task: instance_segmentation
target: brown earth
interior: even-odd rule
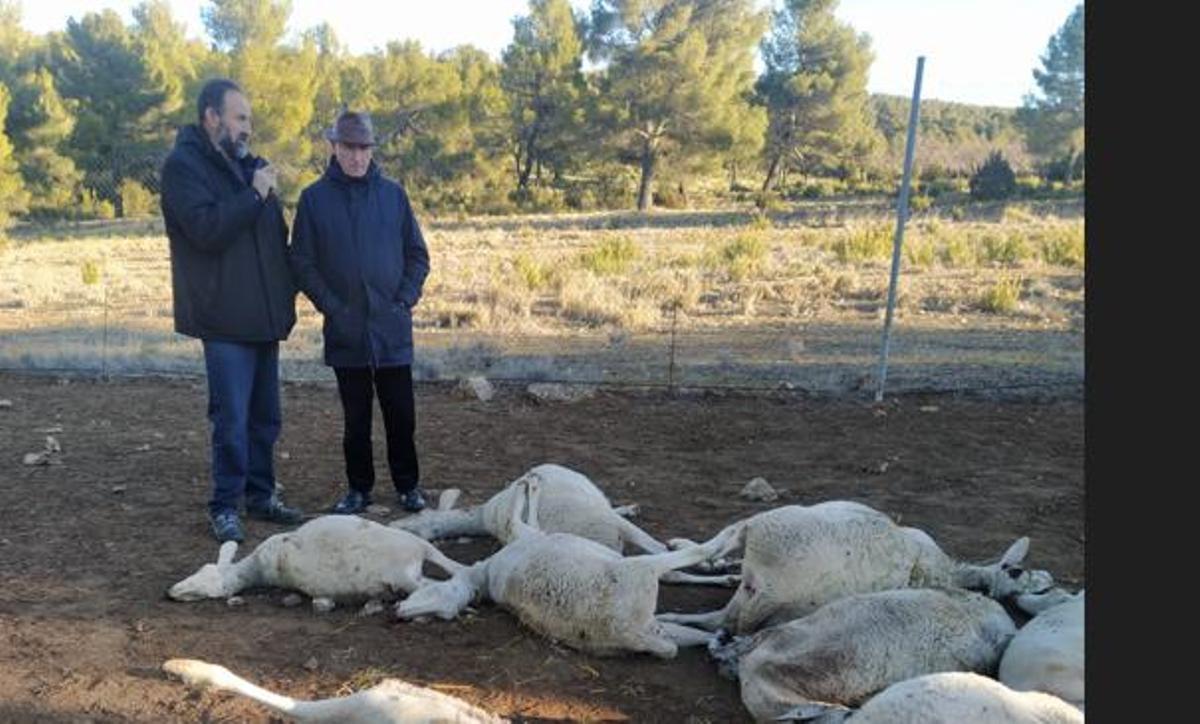
[[[164,599],[165,588],[216,557],[203,513],[208,491],[204,380],[137,379],[108,382],[0,373],[0,442],[0,722],[271,722],[263,708],[225,694],[194,693],[159,672],[164,659],[187,656],[220,663],[268,688],[301,698],[334,696],[390,675],[441,689],[515,720],[748,721],[734,682],[721,679],[701,650],[685,650],[672,662],[644,657],[596,658],[559,646],[519,626],[511,615],[488,603],[464,620],[418,624],[358,615],[353,607],[317,615],[306,605],[287,609],[282,590],[248,591],[243,606],[232,608],[222,601],[185,604]],[[1071,588],[1084,584],[1083,403],[1077,399],[988,401],[956,396],[899,397],[877,406],[859,399],[735,394],[671,397],[664,394],[605,393],[573,404],[537,405],[508,387],[492,403],[459,400],[445,386],[423,385],[418,389],[419,443],[426,486],[465,488],[464,504],[477,503],[536,463],[559,462],[588,474],[617,503],[640,503],[638,523],[656,537],[706,537],[725,524],[773,505],[738,499],[739,486],[759,475],[786,491],[780,503],[810,503],[837,498],[857,499],[929,532],[950,554],[971,560],[993,560],[1019,534],[1032,537],[1029,565],[1046,568]],[[287,384],[277,470],[288,501],[314,512],[330,504],[341,490],[340,411],[331,386]],[[663,586],[662,610],[706,610],[723,604],[729,590]],[[465,562],[487,555],[496,545],[478,541],[442,545],[449,555]],[[22,457],[43,448],[48,433],[62,444],[56,465],[25,466]],[[251,520],[244,552],[279,528]]]

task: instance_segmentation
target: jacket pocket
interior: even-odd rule
[[[361,337],[361,329],[349,305],[344,305],[324,318],[323,331],[327,344],[337,347],[346,348],[352,348],[358,345]]]

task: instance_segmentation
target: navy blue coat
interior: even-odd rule
[[[286,248],[288,231],[279,202],[273,193],[261,201],[235,164],[216,149],[200,127],[191,125],[180,128],[174,148],[163,165],[161,181],[161,206],[170,247],[175,331],[199,339],[240,342],[265,342],[286,339],[295,322],[295,288],[289,268]]]
[[[303,190],[294,222],[289,258],[298,286],[324,316],[324,362],[333,367],[381,367],[411,365],[413,356],[412,310],[418,302],[430,268],[428,250],[404,187],[381,174],[373,160],[366,175],[358,180],[347,176],[333,157],[323,177]]]

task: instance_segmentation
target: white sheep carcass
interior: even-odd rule
[[[778,717],[776,721],[798,721],[820,724],[975,724],[1083,724],[1084,716],[1080,711],[1055,696],[1041,692],[1014,691],[996,680],[971,672],[941,672],[916,677],[891,685],[870,699],[855,712],[839,711],[813,714],[809,707],[803,706]]]
[[[426,560],[452,575],[464,567],[447,557],[431,544],[409,533],[354,516],[330,515],[310,520],[294,530],[273,535],[265,540],[249,555],[234,564],[237,542],[229,541],[221,545],[216,564],[206,564],[194,574],[171,587],[168,592],[170,598],[182,601],[229,597],[244,589],[262,585],[297,590],[317,599],[340,600],[382,597],[401,591],[409,593],[431,583],[421,572]]]
[[[1082,589],[1076,594],[1047,607],[1020,629],[1004,653],[999,666],[998,679],[1010,688],[1019,691],[1039,691],[1052,694],[1082,709],[1085,703],[1085,594]],[[1030,596],[1020,598],[1018,604],[1027,610],[1031,608]],[[1058,591],[1059,595],[1042,603],[1051,603],[1064,592]]]
[[[886,515],[863,504],[847,501],[830,501],[810,506],[788,505],[760,513],[730,526],[738,535],[736,546],[744,550],[740,585],[724,608],[701,614],[663,614],[659,619],[714,630],[725,627],[737,633],[748,633],[810,613],[825,604],[851,594],[910,587],[947,587],[981,591],[999,600],[1017,594],[1049,589],[1054,581],[1048,572],[1021,568],[1030,541],[1026,538],[1018,539],[994,565],[976,565],[952,560],[924,531],[899,526]],[[683,549],[695,543],[677,538],[672,545]]]
[[[190,686],[201,689],[209,687],[238,694],[265,705],[275,712],[300,722],[320,722],[332,724],[500,724],[507,721],[459,699],[431,689],[420,687],[395,679],[387,679],[372,687],[347,696],[313,701],[301,701],[266,690],[234,674],[224,667],[193,659],[171,659],[162,666],[165,671],[180,678]]]
[[[804,707],[810,716],[854,708],[891,684],[928,673],[957,670],[992,673],[1016,629],[1005,609],[998,602],[976,593],[955,589],[903,589],[852,595],[827,604],[807,616],[723,643],[718,638],[709,642],[710,651],[724,674],[738,677],[744,705],[758,721],[767,721],[797,707]]]
[[[427,540],[460,536],[491,536],[507,544],[515,537],[510,524],[513,508],[524,503],[518,482],[534,475],[540,480],[539,528],[547,533],[568,533],[593,541],[619,553],[628,545],[647,553],[664,553],[667,547],[620,514],[628,508],[615,508],[601,490],[583,474],[557,464],[543,464],[534,467],[481,505],[465,509],[452,509],[461,491],[452,488],[444,492],[436,509],[427,509],[417,514],[390,522],[390,526],[411,532]],[[735,575],[706,576],[668,570],[663,582],[732,586],[738,581]]]
[[[626,557],[593,541],[567,533],[547,533],[538,529],[540,477],[532,473],[517,481],[517,487],[528,506],[528,523],[520,519],[527,505],[515,505],[508,524],[513,532],[511,541],[490,557],[454,575],[450,580],[424,587],[396,605],[396,614],[403,619],[432,615],[451,619],[477,596],[489,598],[510,611],[532,629],[582,651],[602,655],[644,651],[666,659],[674,657],[680,645],[700,645],[710,637],[702,631],[655,621],[659,579],[668,571],[694,565],[715,556],[728,545],[730,533],[684,551]]]

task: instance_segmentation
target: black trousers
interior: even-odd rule
[[[352,367],[334,367],[344,415],[343,448],[348,482],[351,489],[369,494],[375,483],[372,443],[373,402],[377,393],[383,415],[388,462],[393,483],[398,492],[407,492],[419,484],[419,469],[414,440],[415,422],[415,406],[411,367],[406,365],[386,368]]]

